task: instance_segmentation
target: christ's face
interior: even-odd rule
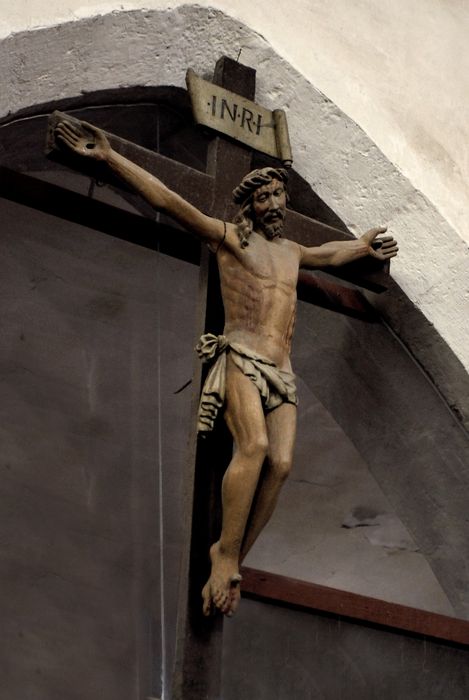
[[[286,192],[283,183],[277,179],[273,179],[272,181],[258,188],[253,195],[252,205],[254,217],[254,224],[255,230],[263,234],[270,240],[282,235],[286,208]]]

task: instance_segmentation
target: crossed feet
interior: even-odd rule
[[[240,583],[242,578],[239,572],[238,559],[226,556],[220,550],[219,542],[215,542],[210,548],[211,570],[210,576],[202,591],[203,605],[203,612],[205,616],[213,615],[217,610],[229,617],[233,615],[237,608],[240,600]]]

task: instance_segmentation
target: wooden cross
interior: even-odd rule
[[[196,403],[203,378],[201,367],[197,361],[194,377],[194,404],[192,450],[185,477],[188,494],[186,506],[186,545],[184,550],[179,603],[176,660],[172,696],[175,700],[219,697],[222,639],[222,616],[211,619],[202,618],[200,591],[209,573],[208,550],[211,543],[218,538],[220,523],[219,493],[222,476],[231,456],[231,441],[224,427],[218,427],[208,444],[197,444],[195,428]],[[201,172],[117,137],[109,134],[109,139],[114,149],[159,178],[167,185],[209,215],[230,221],[236,212],[231,200],[231,191],[251,168],[252,151],[225,137],[215,136],[210,145],[206,173]],[[60,216],[115,235],[124,230],[134,232],[131,240],[148,245],[155,236],[155,222],[87,198],[86,210],[81,205],[81,196],[25,176],[3,170],[0,176],[3,196],[15,198],[15,189],[21,189],[23,202]],[[301,271],[299,283],[299,297],[352,314],[366,313],[366,306],[359,293],[332,282]],[[200,332],[220,333],[223,327],[223,310],[218,289],[218,274],[214,260],[204,248],[200,268],[200,295],[198,311],[198,327]],[[319,245],[330,240],[345,240],[353,237],[350,233],[288,210],[285,225],[285,236],[304,245]],[[224,57],[217,62],[213,82],[250,100],[255,99],[255,70]],[[360,286],[377,291],[385,290],[389,265],[373,260],[361,260],[345,267],[327,270],[332,276],[345,278]],[[164,236],[165,224],[159,224],[160,251],[171,253],[172,248],[178,249],[178,257],[193,260],[198,258],[198,244],[182,231],[175,241],[175,235]],[[139,198],[124,190],[123,194],[144,214],[154,219],[154,212]],[[68,155],[61,155],[68,164],[83,170],[85,164],[72,161]],[[109,180],[109,174],[102,173],[99,178]],[[217,457],[216,468],[212,467],[214,453]]]

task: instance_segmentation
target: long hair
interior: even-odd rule
[[[255,221],[253,207],[253,193],[262,186],[276,179],[286,185],[288,178],[288,173],[285,169],[281,168],[266,167],[252,171],[245,176],[240,183],[233,191],[233,201],[240,206],[239,210],[233,221],[237,228],[237,232],[241,247],[243,248],[247,246],[254,227]]]

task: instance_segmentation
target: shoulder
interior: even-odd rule
[[[286,253],[287,252],[300,260],[302,256],[302,246],[295,242],[285,238],[281,238],[278,243]]]

